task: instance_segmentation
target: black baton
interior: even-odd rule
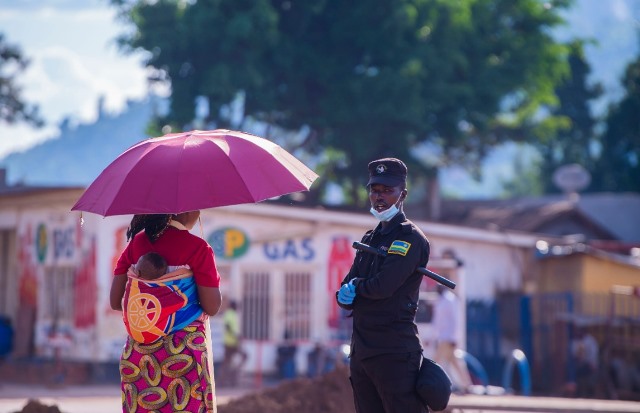
[[[426,276],[447,287],[451,289],[455,289],[456,285],[454,282],[424,267],[418,267],[416,270]],[[352,247],[358,250],[382,256],[386,256],[387,252],[360,242],[353,242]]]

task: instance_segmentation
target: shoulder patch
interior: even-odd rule
[[[411,244],[405,241],[398,240],[394,240],[396,241],[393,241],[389,248],[387,252],[389,254],[396,254],[404,256],[407,254],[411,246]]]

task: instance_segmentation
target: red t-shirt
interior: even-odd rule
[[[193,272],[195,281],[197,285],[208,287],[220,287],[220,277],[215,264],[214,254],[212,249],[205,240],[192,234],[188,231],[169,226],[155,243],[151,243],[144,231],[139,232],[128,244],[122,253],[114,270],[114,275],[126,274],[131,265],[137,263],[139,257],[150,251],[156,252],[163,256],[169,266],[181,266],[188,265]]]

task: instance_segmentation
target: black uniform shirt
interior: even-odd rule
[[[399,212],[383,230],[381,223],[372,231],[367,231],[361,242],[388,252],[385,257],[361,251],[357,252],[351,269],[342,282],[344,284],[355,278],[356,296],[351,306],[338,304],[343,308],[352,310],[353,322],[353,332],[351,344],[352,357],[362,359],[381,354],[402,353],[422,350],[415,322],[418,301],[419,289],[423,275],[415,270],[419,266],[427,266],[430,251],[429,243],[423,232],[407,219],[403,212]]]

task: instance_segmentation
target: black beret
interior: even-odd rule
[[[407,175],[407,167],[401,160],[394,158],[385,158],[371,161],[368,166],[369,174],[369,179],[367,186],[374,184],[380,184],[388,186],[397,186],[405,183]]]

